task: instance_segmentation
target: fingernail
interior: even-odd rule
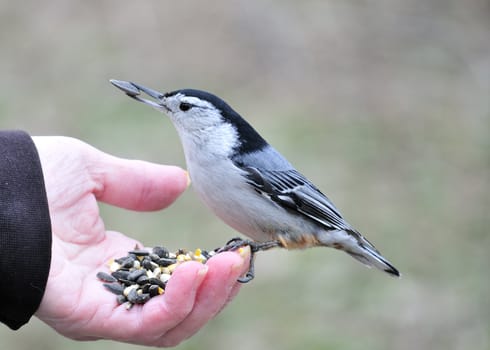
[[[191,184],[191,179],[188,171],[185,170],[185,172],[187,180],[187,189]]]
[[[240,272],[244,269],[244,264],[246,264],[250,258],[251,251],[249,246],[245,246],[237,249],[237,251],[239,255],[243,260],[239,263],[235,264],[232,265],[232,271],[236,272],[240,271]]]
[[[240,256],[243,258],[250,256],[251,253],[250,246],[246,245],[248,246],[241,247],[237,250]]]

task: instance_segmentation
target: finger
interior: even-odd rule
[[[98,162],[90,169],[89,169],[96,183],[94,192],[98,200],[127,209],[142,211],[158,210],[168,206],[187,188],[189,180],[187,172],[182,169],[175,166],[170,166],[160,165],[138,160],[127,160],[111,156],[103,153]]]
[[[193,308],[197,291],[205,276],[208,269],[206,266],[196,262],[188,262],[178,267],[173,274],[167,285],[164,295],[153,298],[142,306],[136,304],[131,310],[126,310],[124,306],[120,305],[114,308],[109,318],[105,320],[105,326],[102,332],[106,338],[109,334],[111,339],[138,344],[151,345],[170,329],[172,329],[186,318]]]
[[[247,271],[250,254],[249,248],[245,248],[241,254],[230,252],[221,253],[209,260],[207,264],[209,269],[203,282],[200,286],[196,296],[196,301],[193,309],[184,321],[168,332],[165,335],[157,345],[170,346],[175,345],[186,339],[195,333],[219,312],[229,301],[232,295],[236,294],[239,288],[237,279]]]
[[[189,314],[194,306],[196,298],[196,294],[205,278],[208,272],[208,266],[195,262],[190,261],[181,265],[175,270],[167,284],[163,297],[158,297],[151,300],[144,306],[144,311],[143,319],[146,324],[143,329],[150,334],[154,334],[158,338],[183,321]]]

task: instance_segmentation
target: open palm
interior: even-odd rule
[[[36,314],[39,318],[65,336],[81,340],[88,340],[104,338],[145,345],[164,346],[173,346],[192,335],[221,310],[238,291],[239,285],[235,280],[247,270],[248,257],[234,253],[221,253],[209,260],[205,266],[194,261],[179,265],[168,284],[164,295],[153,298],[142,306],[135,306],[129,311],[117,304],[113,295],[106,292],[95,276],[97,271],[107,269],[106,264],[110,258],[124,255],[139,242],[115,231],[107,231],[100,216],[97,200],[124,208],[141,211],[159,210],[171,204],[187,186],[187,174],[178,167],[158,165],[141,161],[120,159],[104,153],[78,140],[64,137],[33,137],[40,156],[46,185],[53,235],[51,267],[44,297]]]

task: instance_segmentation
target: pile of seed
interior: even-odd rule
[[[103,272],[98,272],[97,277],[104,282],[103,286],[109,291],[117,295],[117,301],[120,305],[126,303],[126,308],[129,309],[135,304],[144,304],[151,298],[164,293],[166,285],[176,267],[180,264],[186,261],[197,261],[204,264],[209,258],[216,253],[213,251],[209,252],[198,249],[192,252],[181,249],[175,252],[169,252],[169,250],[161,246],[157,246],[149,250],[140,249],[137,247],[126,256],[111,260],[109,263],[110,274]]]

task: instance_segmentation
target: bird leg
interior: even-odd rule
[[[279,241],[274,241],[258,242],[246,239],[243,239],[239,237],[235,237],[229,241],[222,247],[213,250],[217,253],[228,251],[234,251],[240,248],[245,246],[249,246],[251,250],[250,260],[249,264],[249,268],[245,275],[245,276],[239,278],[237,281],[241,283],[247,283],[251,281],[255,276],[255,268],[254,264],[255,258],[255,254],[260,251],[268,250],[272,248],[278,247],[282,247],[284,245]]]

